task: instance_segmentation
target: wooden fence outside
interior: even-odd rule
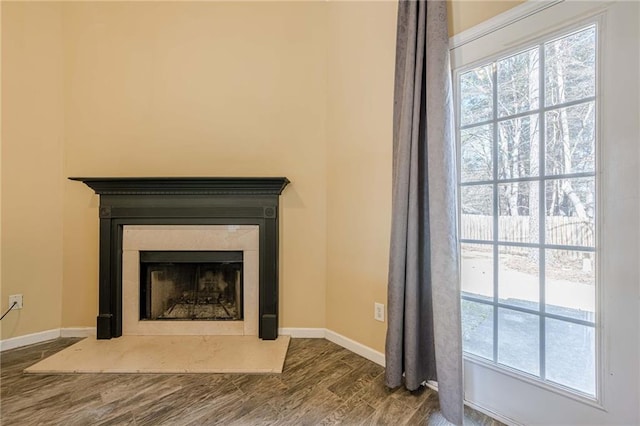
[[[594,247],[594,222],[574,217],[545,216],[546,234],[545,238],[547,244],[576,246],[583,247]],[[538,242],[537,235],[530,235],[531,221],[530,216],[499,216],[498,221],[498,241],[532,243]],[[493,241],[493,216],[462,214],[460,238],[467,239]],[[500,249],[506,253],[517,254],[525,254],[531,249],[519,247],[504,247]],[[573,251],[562,251],[562,254],[576,257],[581,256]],[[537,229],[537,222],[533,226]]]

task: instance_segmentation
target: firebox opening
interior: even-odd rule
[[[243,251],[140,251],[140,320],[197,320],[238,321],[243,319]]]

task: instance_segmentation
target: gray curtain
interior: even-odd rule
[[[447,16],[445,1],[401,1],[398,12],[394,107],[392,223],[388,293],[388,326],[386,344],[386,384],[390,387],[400,386],[403,382],[408,390],[415,390],[428,380],[437,380],[442,415],[452,423],[461,425],[463,421],[463,394],[458,255],[457,250],[457,211],[455,145],[453,137],[453,108],[448,43]]]

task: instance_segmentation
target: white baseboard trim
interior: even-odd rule
[[[62,328],[60,331],[60,337],[66,338],[71,337],[96,337],[96,327],[70,327],[68,328]]]
[[[61,333],[60,329],[53,329],[40,332],[24,335],[6,339],[0,341],[0,351],[8,350],[20,347],[55,339],[59,337]]]
[[[323,328],[279,328],[279,334],[291,336],[293,338],[324,338],[342,347],[384,367],[385,365],[385,358],[384,354],[333,331]]]
[[[279,334],[291,336],[293,338],[324,338],[382,366],[385,365],[383,354],[353,340],[333,331],[322,328],[279,328]],[[3,351],[43,342],[61,337],[65,338],[74,337],[91,337],[96,335],[96,327],[67,327],[69,328],[54,329],[7,339],[0,341],[0,351]]]
[[[11,338],[0,341],[0,352],[25,346],[44,342],[62,337],[86,337],[95,336],[96,332],[94,327],[72,327],[68,328],[54,329],[41,332],[24,335]]]
[[[277,333],[284,335],[288,335],[293,338],[325,338],[326,329],[322,328],[279,328]]]
[[[359,355],[383,367],[385,366],[385,355],[382,353],[333,331],[327,329],[325,337],[328,340],[341,346],[346,349]]]
[[[288,335],[294,338],[324,338],[349,350],[384,367],[385,363],[384,354],[333,331],[323,328],[279,328],[279,334]],[[21,336],[0,341],[0,351],[11,349],[42,342],[60,337],[86,337],[95,336],[96,332],[95,327],[70,327],[68,328],[55,329],[37,333]]]

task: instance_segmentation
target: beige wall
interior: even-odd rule
[[[287,176],[292,182],[281,198],[281,327],[323,327],[325,322],[326,173],[325,132],[326,78],[326,42],[325,9],[323,3],[217,3],[213,2],[103,3],[66,4],[65,9],[65,176]],[[79,182],[65,183],[63,327],[95,325],[98,226],[97,197]]]
[[[396,2],[135,2],[3,3],[2,255],[2,307],[6,307],[8,294],[25,293],[25,309],[3,320],[2,339],[58,327],[94,326],[97,311],[98,197],[82,184],[65,180],[69,176],[287,176],[293,181],[281,198],[281,327],[326,327],[382,352],[386,324],[373,321],[373,302],[386,303],[387,264],[390,218],[392,105]],[[504,3],[455,2],[452,6],[454,28],[463,28],[481,13],[502,11]]]
[[[391,152],[395,50],[395,30],[397,7],[396,2],[330,2],[329,7],[329,90],[327,140],[328,163],[327,234],[327,328],[337,332],[379,351],[383,350],[386,324],[373,320],[374,302],[386,303],[386,294],[391,201]]]
[[[327,108],[327,162],[327,327],[378,351],[384,351],[386,324],[373,320],[374,302],[386,303],[391,203],[392,134],[393,90],[397,6],[396,2],[329,2],[328,43],[329,94]],[[457,33],[515,6],[520,2],[455,1],[449,2],[450,16],[450,34]]]
[[[3,312],[8,308],[8,295],[24,294],[24,309],[10,312],[2,321],[1,339],[60,327],[62,280],[62,214],[63,210],[62,155],[63,138],[62,45],[61,10],[58,4],[15,4],[2,2],[2,185],[1,189],[2,207],[2,285],[0,293],[0,305]]]

